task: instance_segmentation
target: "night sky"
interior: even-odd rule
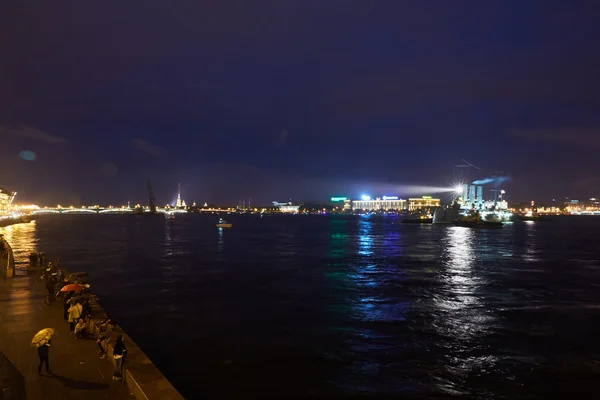
[[[511,176],[506,186],[508,201],[600,196],[600,8],[596,1],[452,1],[246,0],[222,1],[59,1],[5,1],[0,7],[0,185],[19,192],[18,200],[41,204],[98,203],[102,204],[146,201],[145,180],[151,177],[160,205],[174,200],[178,181],[186,201],[235,204],[243,197],[251,197],[254,204],[266,204],[274,200],[321,200],[337,195],[411,195],[403,184],[449,186],[455,177],[455,166],[464,159],[483,168],[472,176],[479,179],[497,169]]]

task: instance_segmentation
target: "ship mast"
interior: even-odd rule
[[[147,184],[149,199],[149,204],[150,212],[152,213],[156,213],[156,209],[155,198],[153,194],[151,183],[150,179],[148,177]]]

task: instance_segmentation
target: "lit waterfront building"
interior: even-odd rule
[[[293,206],[291,202],[281,202],[273,201],[273,205],[278,208],[280,212],[287,213],[291,213],[293,214],[298,213],[299,207],[298,205],[294,205]]]
[[[16,195],[16,192],[12,192],[4,188],[0,187],[0,218],[7,216],[11,213],[12,209],[12,203]]]
[[[430,196],[423,196],[420,198],[408,198],[408,207],[409,211],[415,211],[421,209],[431,208],[435,208],[440,207],[441,203],[440,199],[435,199]]]
[[[342,209],[342,211],[347,212],[352,210],[352,202],[348,197],[334,196],[336,197],[331,197],[330,201],[333,203],[338,203],[343,202]]]
[[[361,200],[352,200],[352,211],[380,211],[399,210],[403,210],[407,208],[407,201],[396,196],[383,196],[382,198],[378,198],[372,199],[368,196],[362,196]]]

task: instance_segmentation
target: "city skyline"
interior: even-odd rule
[[[344,200],[353,201],[376,200],[401,200],[406,201],[412,198],[432,198],[431,194],[437,195],[443,205],[451,204],[456,195],[456,188],[452,187],[445,188],[441,191],[431,191],[424,195],[414,193],[424,193],[424,191],[411,191],[412,195],[403,195],[391,191],[386,194],[375,192],[363,192],[356,196],[344,196],[337,194],[328,198],[294,199],[290,198],[286,199],[284,195],[263,203],[256,203],[252,201],[252,197],[241,197],[235,201],[216,202],[205,200],[192,199],[188,205],[181,191],[181,186],[179,182],[172,201],[162,201],[158,198],[156,204],[161,207],[181,208],[214,206],[227,207],[257,207],[261,208],[269,207],[283,199],[284,203],[299,204],[324,204],[329,203],[333,204],[340,203]],[[58,202],[55,204],[35,202],[26,202],[15,200],[14,205],[25,206],[35,205],[41,207],[55,207],[60,206],[66,208],[74,206],[98,207],[126,207],[147,206],[147,192],[144,200],[138,201],[127,200],[126,202],[106,203],[97,202],[79,203]],[[552,206],[562,207],[575,202],[583,204],[590,202],[597,203],[600,196],[596,197],[587,196],[576,198],[567,196],[561,198],[541,199],[519,199],[507,201],[509,204],[517,206],[527,205],[532,203],[547,207]],[[483,185],[484,191],[496,191],[489,186]],[[484,194],[483,198],[490,201],[494,196],[488,196]],[[17,193],[15,192],[11,194],[14,199]],[[506,191],[501,190],[503,197]],[[422,185],[417,188],[426,189]],[[10,193],[6,188],[5,193]]]
[[[149,1],[142,7],[132,4],[97,7],[83,3],[71,7],[42,5],[30,8],[17,4],[3,7],[6,21],[0,28],[3,37],[0,82],[0,174],[0,184],[19,193],[18,200],[47,204],[144,202],[146,178],[152,180],[159,203],[173,200],[173,183],[181,182],[187,201],[231,203],[248,196],[258,205],[279,199],[326,199],[334,195],[358,196],[362,193],[403,194],[399,187],[411,186],[446,187],[454,182],[454,166],[464,158],[485,170],[477,180],[498,169],[511,178],[504,186],[511,201],[593,197],[599,193],[600,99],[600,60],[595,39],[600,36],[600,9],[590,2],[549,3],[539,0],[428,5],[424,2],[372,4],[330,1],[309,3],[284,2],[273,5],[235,0],[224,3],[195,2],[186,6]]]

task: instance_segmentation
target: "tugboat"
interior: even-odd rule
[[[433,221],[433,217],[431,214],[422,212],[419,212],[408,215],[406,219],[402,219],[401,223],[406,224],[406,223],[413,224],[431,224]]]
[[[550,221],[553,219],[548,217],[539,215],[537,210],[537,206],[536,208],[533,201],[531,205],[532,209],[528,211],[523,215],[519,215],[518,218],[523,221]]]
[[[473,228],[503,228],[503,223],[499,221],[495,221],[483,220],[480,215],[477,211],[473,211],[468,215],[460,219],[453,221],[453,225],[458,226]]]
[[[220,218],[217,224],[216,223],[216,227],[221,228],[231,228],[232,226],[232,224],[226,221],[221,218]]]
[[[527,215],[530,213],[526,213],[528,214],[518,216],[518,218],[522,221],[552,221],[553,219],[548,217],[537,215]]]

